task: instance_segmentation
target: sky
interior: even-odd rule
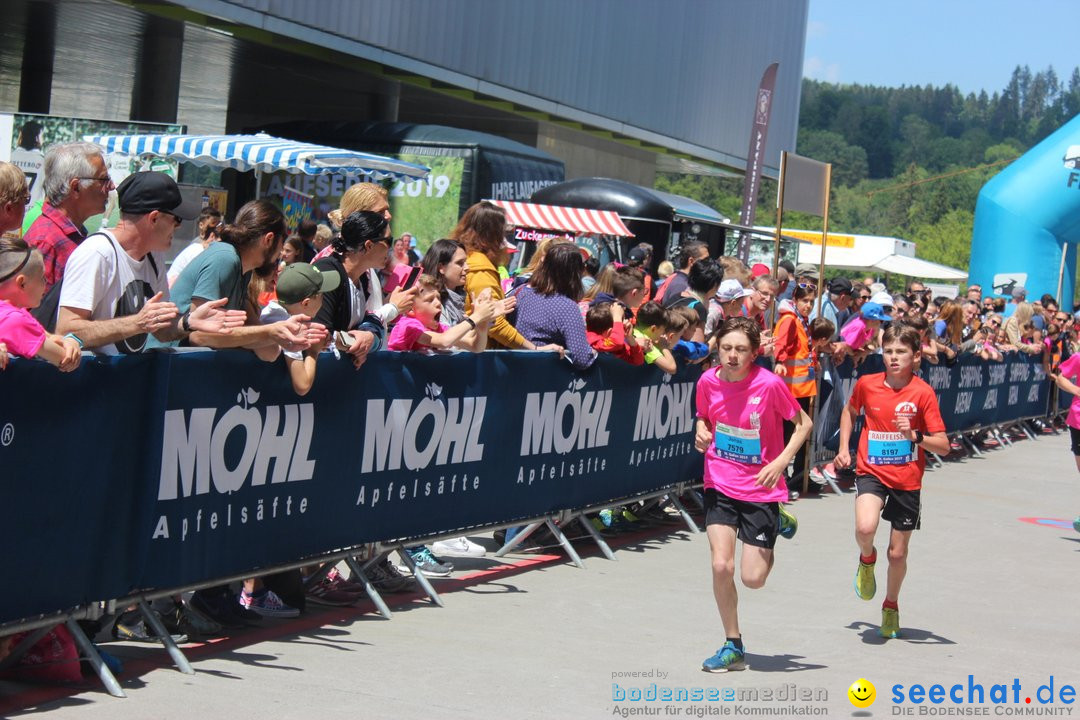
[[[1016,65],[1028,65],[1033,73],[1052,65],[1060,80],[1067,81],[1074,67],[1080,65],[1080,0],[810,0],[803,76],[836,83],[888,86],[953,84],[965,93],[985,90],[990,94],[1005,88]]]

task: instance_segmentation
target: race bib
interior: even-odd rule
[[[740,463],[751,465],[762,465],[760,431],[756,429],[743,429],[717,423],[715,427],[715,450],[718,457]]]
[[[908,440],[900,433],[869,431],[868,436],[867,457],[869,465],[898,465],[913,462],[914,444]]]

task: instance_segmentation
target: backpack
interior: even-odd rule
[[[62,276],[44,295],[40,304],[29,312],[39,322],[48,333],[55,333],[56,324],[58,316],[59,300],[63,283]],[[155,276],[158,270],[152,253],[147,254]],[[116,243],[110,239],[110,244],[113,248],[115,261],[119,264],[118,252],[116,248]],[[84,240],[95,235],[105,235],[99,232],[89,235]]]

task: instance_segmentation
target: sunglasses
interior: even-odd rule
[[[798,287],[805,290],[817,290],[817,285],[813,283],[807,283],[798,283],[797,286]]]

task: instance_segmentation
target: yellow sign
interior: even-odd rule
[[[818,231],[791,230],[785,229],[781,231],[783,235],[811,242],[813,244],[822,245],[822,233]],[[827,240],[827,247],[855,248],[855,237],[851,235],[829,233]]]

